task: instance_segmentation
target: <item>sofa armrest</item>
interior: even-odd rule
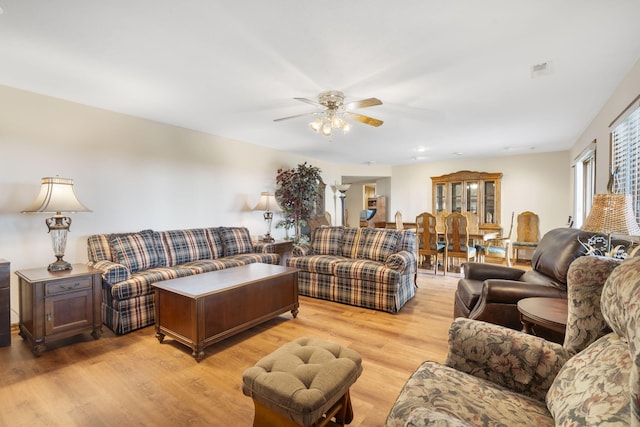
[[[518,301],[525,298],[533,297],[566,298],[566,292],[551,286],[540,285],[521,281],[493,279],[484,280],[481,301],[487,304],[493,303],[508,304],[517,304]]]
[[[275,251],[275,244],[270,242],[269,242],[258,241],[253,244],[255,253],[274,253]]]
[[[517,280],[525,273],[525,270],[493,264],[469,262],[467,262],[464,269],[465,278],[473,280],[483,281],[487,279],[494,279]]]
[[[116,263],[109,261],[104,260],[102,261],[88,262],[88,266],[102,271],[102,277],[104,281],[110,284],[113,284],[130,279],[131,274],[130,270],[122,264]]]
[[[449,331],[449,351],[445,364],[455,369],[475,376],[543,401],[547,391],[560,369],[572,355],[560,345],[538,337],[489,323],[462,318],[454,319]]]
[[[408,251],[399,251],[401,252],[394,253],[387,257],[385,261],[385,266],[399,272],[399,273],[404,274],[415,272],[417,268],[417,261],[415,253]],[[413,268],[414,271],[410,270]]]
[[[291,255],[293,257],[297,257],[311,255],[313,254],[313,249],[311,245],[309,244],[299,244],[301,245],[294,246]]]

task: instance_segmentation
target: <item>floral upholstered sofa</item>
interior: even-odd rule
[[[459,318],[454,321],[449,331],[449,350],[445,365],[427,361],[409,378],[389,414],[386,426],[448,425],[452,426],[493,425],[516,426],[640,426],[640,257],[630,258],[621,263],[611,258],[584,256],[573,261],[568,272],[568,321],[564,344],[560,345],[531,335],[482,321]]]
[[[104,324],[118,334],[124,334],[154,323],[154,283],[165,280],[253,263],[279,264],[280,256],[274,253],[274,244],[259,242],[253,245],[248,229],[241,227],[216,227],[163,231],[145,230],[133,233],[98,234],[88,237],[88,265],[102,271],[102,315]]]
[[[298,280],[299,292],[302,295],[395,313],[409,300],[415,296],[415,283],[417,271],[415,232],[410,230],[400,231],[377,228],[356,228],[337,226],[322,226],[315,229],[308,244],[296,246],[287,262],[287,266],[299,268]]]

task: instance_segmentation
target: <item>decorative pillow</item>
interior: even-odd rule
[[[367,259],[380,262],[384,262],[388,256],[392,254],[396,246],[398,238],[398,232],[394,230],[367,228],[362,228],[360,234],[360,240],[358,246],[357,258],[362,259]]]
[[[218,230],[222,244],[224,256],[229,256],[248,253],[253,253],[253,247],[248,229],[244,227],[219,227]]]
[[[124,265],[132,273],[155,267],[162,266],[157,253],[154,243],[153,230],[144,230],[137,233],[113,234],[109,236],[110,248],[115,262]]]
[[[340,245],[344,228],[340,226],[321,226],[314,230],[314,237],[312,245],[314,255],[341,255],[341,247]]]
[[[205,229],[192,229],[188,230],[179,230],[163,231],[155,233],[156,243],[159,258],[168,266],[173,266],[204,259],[211,259],[212,255]]]

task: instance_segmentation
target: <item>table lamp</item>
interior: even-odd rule
[[[72,269],[71,264],[63,260],[64,253],[66,248],[67,235],[72,221],[69,217],[63,215],[62,212],[92,212],[88,208],[83,205],[77,198],[74,191],[72,179],[56,177],[46,177],[41,179],[41,189],[34,203],[22,211],[22,213],[54,213],[54,216],[46,219],[45,222],[50,232],[54,254],[58,260],[48,266],[48,271],[59,271]]]
[[[581,229],[587,231],[607,234],[607,254],[611,249],[611,236],[614,235],[636,236],[640,235],[640,230],[633,210],[632,197],[630,194],[618,194],[609,193],[594,195],[592,208]]]
[[[254,210],[259,210],[264,212],[263,216],[268,225],[268,229],[267,232],[262,240],[265,242],[274,242],[275,240],[270,234],[274,212],[280,212],[281,210],[277,203],[277,202],[273,193],[266,192],[262,192],[261,195],[260,200],[256,206],[255,206]]]

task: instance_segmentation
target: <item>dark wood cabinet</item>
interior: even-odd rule
[[[15,275],[19,276],[20,335],[31,344],[33,353],[37,356],[46,349],[46,344],[56,340],[90,331],[95,339],[99,338],[102,332],[101,305],[101,275],[99,270],[93,269],[81,264],[75,264],[71,270],[51,272],[44,268],[17,271]]]
[[[10,305],[10,263],[4,259],[0,259],[0,347],[11,345]]]

